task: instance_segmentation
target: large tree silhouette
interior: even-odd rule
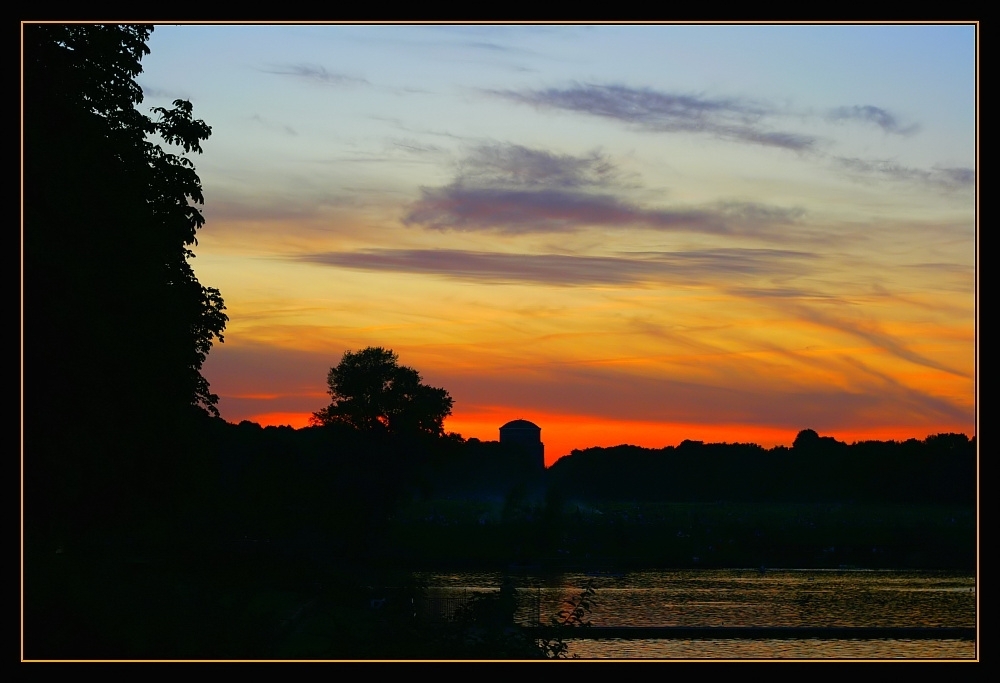
[[[177,100],[172,108],[154,108],[148,115],[137,109],[143,93],[136,81],[152,27],[147,26],[23,24],[23,306],[25,475],[29,512],[78,520],[99,512],[113,513],[126,494],[152,504],[140,481],[169,485],[170,458],[178,452],[178,426],[199,410],[213,412],[217,401],[200,369],[216,337],[221,341],[227,318],[219,291],[200,285],[189,262],[203,216],[195,205],[203,202],[200,180],[185,153],[198,152],[212,129],[193,117],[191,103]]]
[[[446,390],[422,384],[420,374],[412,368],[398,365],[398,354],[380,347],[369,347],[356,352],[347,351],[338,365],[329,370],[327,381],[332,401],[329,406],[313,414],[313,422],[320,424],[347,424],[363,432],[404,434],[421,433],[439,436],[443,434],[443,419],[450,415],[453,401]]]

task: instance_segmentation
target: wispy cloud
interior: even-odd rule
[[[513,145],[492,145],[475,148],[460,164],[452,184],[438,188],[422,188],[420,199],[411,206],[403,218],[403,223],[440,230],[477,231],[491,230],[512,234],[575,231],[587,226],[636,227],[658,230],[681,230],[720,234],[765,234],[776,226],[794,223],[803,215],[802,209],[775,207],[745,202],[721,202],[709,206],[662,209],[639,206],[614,194],[626,188],[615,165],[605,156],[596,152],[583,156],[564,155]]]
[[[889,399],[895,399],[901,404],[916,412],[937,418],[960,421],[968,419],[968,410],[949,402],[944,399],[927,394],[906,386],[891,376],[868,366],[856,358],[841,355],[841,361],[854,367],[878,381],[879,386],[875,387],[877,393]]]
[[[525,52],[522,50],[516,49],[509,46],[502,45],[494,42],[480,41],[470,41],[463,44],[472,48],[496,52]]]
[[[958,377],[967,378],[967,374],[919,353],[909,348],[902,342],[883,330],[878,324],[872,321],[852,319],[823,312],[814,307],[802,305],[796,305],[784,309],[800,318],[821,326],[848,334],[864,340],[876,347],[896,357],[924,367],[938,370]]]
[[[849,300],[819,292],[812,292],[792,287],[759,287],[739,285],[730,286],[720,283],[728,294],[757,302],[769,304],[786,316],[811,323],[818,326],[844,333],[867,342],[873,346],[896,357],[921,366],[941,371],[958,377],[967,378],[968,374],[911,349],[905,343],[886,331],[874,320],[842,315],[830,312],[831,304],[842,306]]]
[[[563,89],[509,91],[490,91],[507,99],[540,107],[565,110],[613,119],[652,131],[706,133],[725,139],[798,151],[810,151],[817,145],[816,137],[788,131],[770,130],[762,125],[763,118],[780,113],[771,105],[734,98],[708,98],[696,95],[659,92],[648,88],[634,88],[618,85],[585,84]]]
[[[335,72],[330,72],[323,65],[305,64],[283,64],[281,65],[272,65],[261,70],[267,73],[296,77],[305,80],[325,85],[342,86],[350,85],[369,84],[366,79]]]
[[[519,254],[457,250],[419,250],[374,249],[361,251],[316,253],[295,256],[298,261],[355,269],[427,274],[483,283],[524,283],[563,286],[641,286],[647,283],[713,283],[721,280],[732,281],[751,275],[797,274],[806,270],[803,261],[816,258],[809,253],[774,249],[711,249],[676,252],[649,252],[620,256],[581,256],[558,254]]]
[[[919,130],[918,124],[902,125],[896,116],[884,109],[870,105],[856,105],[834,108],[828,112],[827,119],[831,121],[855,121],[872,124],[880,128],[885,132],[902,135],[909,135]]]
[[[924,262],[920,263],[907,264],[903,267],[919,270],[924,272],[930,277],[937,277],[951,275],[973,279],[975,276],[975,267],[971,264],[965,264],[942,262]]]
[[[975,169],[964,167],[934,167],[930,173],[932,178],[937,182],[948,185],[959,186],[970,186],[974,184],[976,179],[976,173]]]
[[[403,151],[409,154],[424,155],[441,155],[445,153],[445,149],[437,145],[423,143],[411,138],[393,138],[388,141],[393,148]]]
[[[782,121],[793,117],[804,120],[824,120],[831,123],[851,122],[875,127],[889,134],[907,136],[919,130],[918,123],[905,123],[895,114],[884,108],[869,104],[835,107],[820,115],[808,112],[797,112],[763,101],[731,97],[706,97],[701,95],[663,92],[647,88],[635,88],[618,85],[578,84],[571,87],[536,90],[494,90],[488,92],[509,100],[541,108],[574,112],[611,119],[649,131],[706,134],[719,139],[785,149],[830,159],[837,169],[854,177],[920,184],[947,191],[953,191],[974,185],[976,176],[974,168],[938,166],[928,169],[908,167],[891,160],[835,156],[820,150],[820,139],[813,135],[783,129]]]
[[[534,90],[493,90],[489,92],[515,102],[529,104],[536,107],[576,112],[615,120],[653,132],[683,132],[708,134],[721,139],[804,152],[816,151],[820,140],[813,135],[781,129],[774,124],[783,118],[815,119],[817,115],[804,112],[795,112],[768,102],[735,97],[706,97],[702,95],[659,91],[653,89],[601,84],[576,84],[571,87]],[[872,105],[840,106],[829,110],[822,118],[830,122],[856,122],[877,127],[887,133],[908,135],[920,129],[916,123],[904,125],[896,115],[886,109]]]
[[[518,406],[522,410],[590,415],[599,418],[697,423],[783,425],[794,431],[809,426],[822,430],[838,428],[854,429],[881,424],[887,411],[917,421],[943,418],[965,422],[969,417],[967,408],[899,386],[886,391],[886,383],[869,381],[861,390],[823,386],[799,385],[775,379],[769,368],[750,363],[745,357],[735,357],[715,368],[720,374],[735,373],[745,379],[735,386],[713,382],[660,377],[653,372],[641,375],[613,366],[550,365],[531,368],[532,372],[515,367],[491,374],[463,374],[441,371],[436,379],[465,403]],[[857,375],[860,369],[845,363],[843,370]]]
[[[293,136],[297,136],[298,134],[291,126],[265,119],[258,114],[255,114],[249,118],[268,129],[279,130]]]
[[[975,185],[976,174],[975,169],[958,167],[934,167],[929,170],[904,166],[890,160],[872,160],[844,157],[834,157],[833,160],[837,167],[853,176],[867,178],[875,177],[897,182],[917,183],[947,190],[955,190]]]

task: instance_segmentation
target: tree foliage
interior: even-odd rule
[[[220,291],[200,285],[188,260],[205,217],[195,205],[204,203],[201,182],[191,161],[182,154],[200,151],[212,128],[193,117],[191,102],[175,100],[172,108],[154,107],[149,116],[136,109],[144,97],[137,81],[151,26],[45,24],[24,26],[25,236],[26,284],[31,288],[26,330],[34,342],[50,348],[49,361],[90,365],[90,369],[63,367],[58,370],[64,382],[70,378],[87,393],[127,395],[130,403],[147,406],[149,400],[167,405],[199,405],[213,413],[218,400],[199,371],[215,339],[221,341],[227,318]],[[71,358],[56,340],[80,345]],[[156,138],[180,152],[167,152]]]
[[[220,291],[200,284],[190,264],[197,233],[206,220],[198,207],[204,200],[201,181],[186,153],[199,153],[212,128],[194,117],[191,102],[176,99],[171,107],[141,108],[144,93],[137,82],[152,26],[25,23],[22,28],[23,72],[22,259],[24,371],[25,494],[36,522],[55,517],[80,525],[90,515],[121,519],[123,506],[154,508],[152,490],[166,492],[179,475],[175,462],[193,451],[180,428],[194,415],[217,412],[217,401],[200,369],[215,341],[220,341],[228,319]]]
[[[380,347],[369,347],[356,352],[347,351],[338,365],[329,370],[327,381],[332,403],[312,416],[315,424],[346,424],[365,432],[385,432],[397,434],[420,433],[438,436],[443,435],[443,421],[451,412],[453,401],[446,390],[422,384],[420,374],[412,368],[399,365],[397,353]]]

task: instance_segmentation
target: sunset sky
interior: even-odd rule
[[[204,184],[206,222],[192,263],[202,284],[221,289],[230,317],[224,344],[217,344],[203,368],[227,420],[305,426],[311,413],[327,405],[326,374],[345,351],[383,345],[455,399],[446,430],[490,440],[505,421],[521,417],[540,424],[548,463],[576,448],[627,443],[660,448],[689,439],[788,445],[803,427],[844,440],[906,438],[951,431],[974,435],[976,426],[976,27],[971,25],[505,25],[284,25],[210,26],[156,26],[139,79],[147,108],[186,98],[214,132],[194,162]]]

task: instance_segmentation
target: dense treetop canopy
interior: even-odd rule
[[[421,375],[412,368],[399,365],[397,353],[381,347],[369,347],[356,352],[347,351],[338,365],[330,369],[327,379],[328,388],[332,401],[328,407],[313,414],[313,422],[319,424],[346,424],[364,432],[386,432],[398,434],[421,433],[439,436],[443,434],[443,421],[451,412],[453,401],[446,390],[421,384]]]

